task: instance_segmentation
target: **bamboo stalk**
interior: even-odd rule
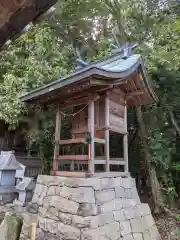
[[[53,171],[57,171],[58,169],[57,157],[59,156],[59,152],[60,146],[59,141],[60,143],[60,139],[61,123],[61,114],[58,106],[56,114],[56,120],[55,135],[55,143],[54,152],[53,167]]]
[[[94,158],[95,154],[94,137],[94,103],[92,100],[89,104],[88,117],[88,125],[91,138],[90,151],[90,159],[88,167],[89,165],[89,172],[94,174]]]
[[[105,141],[106,139],[105,149],[106,165],[106,172],[109,172],[110,168],[109,161],[110,156],[109,141],[109,127],[110,121],[109,116],[110,118],[109,113],[109,96],[107,95],[105,99],[105,124],[108,128],[105,131]]]
[[[123,137],[123,148],[124,153],[125,169],[126,174],[129,170],[128,163],[128,134],[126,133]],[[124,108],[124,118],[125,130],[127,133],[127,102]]]
[[[36,238],[36,223],[32,223],[31,226],[31,240],[35,240]]]
[[[90,169],[91,165],[90,160],[91,162],[91,144],[88,144],[88,169]]]

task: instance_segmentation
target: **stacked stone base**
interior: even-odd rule
[[[159,240],[160,238],[148,205],[141,203],[137,192],[134,179],[130,177],[122,178],[124,177],[94,178],[83,179],[77,178],[71,178],[47,176],[39,176],[37,182],[35,192],[33,198],[33,202],[39,206],[38,211],[38,220],[37,239],[60,240],[58,239],[67,240]]]

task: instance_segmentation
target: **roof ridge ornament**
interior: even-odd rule
[[[133,50],[138,46],[137,42],[136,44],[131,44],[125,43],[127,44],[121,45],[122,46],[112,44],[112,46],[114,49],[112,51],[113,54],[123,54],[122,58],[125,59],[126,59],[133,54]]]
[[[76,71],[77,71],[89,65],[89,63],[85,61],[84,61],[81,59],[77,59],[76,62]]]

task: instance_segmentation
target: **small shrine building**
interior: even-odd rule
[[[139,55],[134,54],[128,57],[124,57],[119,54],[109,58],[108,60],[98,63],[87,65],[80,62],[80,66],[76,72],[66,78],[58,80],[31,92],[22,97],[22,101],[30,104],[53,105],[56,110],[55,145],[52,171],[52,175],[69,177],[82,177],[105,176],[109,174],[113,176],[128,175],[128,143],[127,120],[127,108],[151,104],[155,99],[155,95],[149,82],[144,64],[143,58]],[[70,139],[61,139],[61,125],[63,113],[65,109],[71,109],[72,123]],[[110,138],[111,134],[119,134],[122,139],[122,157],[110,157]],[[86,146],[82,154],[77,153],[76,149],[80,144]],[[96,154],[97,148],[101,149],[101,156]],[[67,149],[71,148],[71,154],[63,149]]]

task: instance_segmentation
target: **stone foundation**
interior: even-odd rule
[[[37,230],[38,234],[37,239],[58,240],[60,239],[65,240],[159,240],[160,238],[148,205],[141,203],[137,192],[134,179],[130,177],[89,178],[85,179],[79,178],[71,178],[47,176],[40,175],[38,178],[33,199],[33,203],[38,205],[38,221]]]

